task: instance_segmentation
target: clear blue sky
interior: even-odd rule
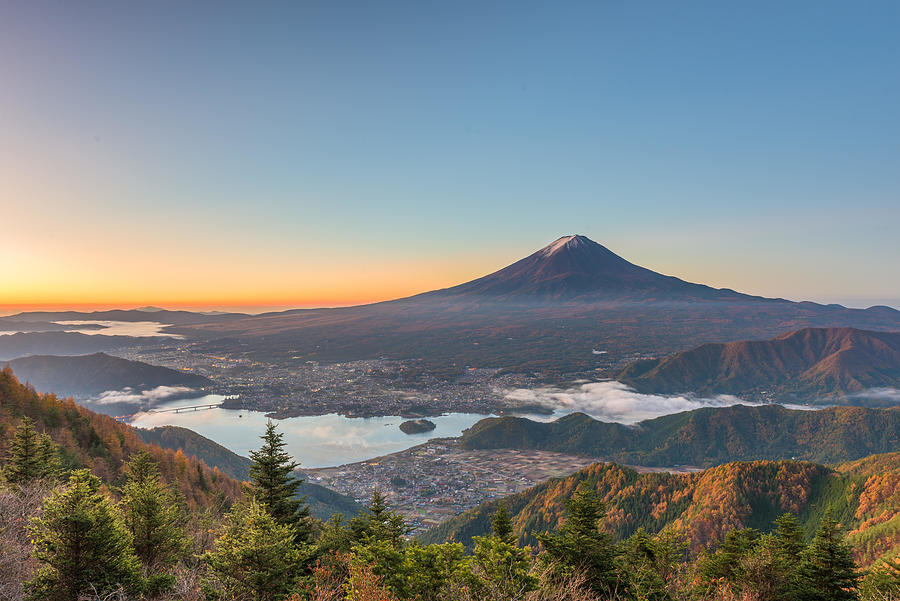
[[[22,2],[0,5],[0,206],[12,227],[0,240],[0,269],[11,283],[0,303],[57,302],[333,303],[394,297],[470,279],[505,265],[564,234],[584,233],[634,262],[682,278],[754,293],[798,299],[900,302],[900,2],[885,2],[207,2]]]

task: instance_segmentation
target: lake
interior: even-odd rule
[[[436,425],[436,429],[425,433],[406,435],[398,427],[406,418],[391,416],[367,418],[349,418],[335,414],[305,416],[276,420],[279,431],[284,433],[288,451],[305,467],[325,467],[355,462],[399,451],[423,443],[432,438],[459,436],[463,430],[488,416],[480,414],[453,413],[428,419]],[[143,428],[172,425],[188,428],[244,456],[261,445],[259,438],[264,432],[267,420],[264,413],[244,410],[230,410],[216,409],[175,413],[139,413],[131,420],[131,425]],[[217,395],[210,395],[197,399],[183,399],[156,406],[161,409],[221,402],[224,397]],[[547,420],[552,418],[545,415],[525,415],[533,419]]]

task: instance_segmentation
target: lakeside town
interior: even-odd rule
[[[482,450],[467,450],[460,448],[458,438],[436,439],[406,450],[360,462],[334,467],[303,470],[308,481],[322,485],[352,497],[362,503],[368,502],[374,489],[384,494],[393,509],[403,515],[413,529],[411,535],[419,534],[444,521],[489,500],[514,494],[551,478],[566,476],[598,461],[596,458],[536,450],[523,451],[512,449]]]

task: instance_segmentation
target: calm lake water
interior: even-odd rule
[[[162,331],[170,325],[151,321],[128,322],[101,320],[72,320],[70,321],[57,321],[58,324],[70,326],[102,326],[102,328],[73,329],[69,331],[90,335],[97,335],[143,337],[162,337],[183,338],[179,335],[169,334]]]
[[[393,416],[366,418],[349,418],[335,414],[299,417],[276,420],[279,431],[284,433],[288,450],[303,467],[323,467],[355,462],[399,451],[422,443],[432,438],[458,436],[464,430],[487,416],[480,414],[454,413],[428,419],[436,424],[436,429],[425,433],[408,435],[399,430],[399,425],[405,418]],[[190,429],[244,456],[260,446],[259,436],[263,434],[267,419],[263,413],[241,410],[213,409],[178,413],[143,413],[136,415],[130,425],[143,428],[167,425],[176,425]],[[210,395],[201,398],[175,401],[156,407],[160,409],[221,402],[223,396]],[[527,416],[533,419],[548,420],[548,416]]]

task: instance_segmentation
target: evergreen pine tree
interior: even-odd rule
[[[264,445],[257,451],[250,451],[252,462],[249,473],[252,484],[252,492],[257,501],[266,506],[266,512],[280,524],[292,527],[296,533],[298,541],[308,542],[310,536],[309,509],[305,502],[305,498],[298,497],[298,489],[304,481],[293,476],[293,472],[299,465],[284,449],[286,444],[283,440],[283,434],[276,432],[276,425],[271,420],[267,422],[266,433],[261,437]]]
[[[41,477],[55,480],[59,478],[63,472],[59,452],[59,448],[52,440],[48,434],[45,433],[40,436],[38,444],[38,454],[41,473]]]
[[[851,547],[843,540],[842,531],[838,523],[830,516],[826,516],[822,521],[813,540],[804,552],[799,570],[803,591],[803,597],[809,601],[851,601],[858,598],[856,590],[859,579],[859,575],[851,554]]]
[[[600,521],[605,514],[605,506],[594,491],[582,486],[573,496],[564,502],[567,512],[564,524],[555,532],[546,532],[537,536],[543,547],[543,551],[539,557],[541,564],[554,578],[566,578],[576,574],[583,576],[591,590],[601,595],[609,595],[618,588],[618,580],[614,564],[614,552],[609,536],[600,530]]]
[[[505,504],[501,503],[498,509],[491,517],[491,525],[492,535],[496,538],[508,544],[514,544],[515,540],[511,518]]]
[[[147,452],[139,452],[131,457],[127,467],[127,482],[122,489],[122,506],[126,526],[133,536],[135,552],[144,567],[146,577],[150,579],[153,589],[158,590],[173,582],[174,577],[163,572],[174,564],[185,553],[189,543],[184,528],[184,517],[174,494],[170,488],[161,482],[158,466]]]
[[[136,587],[140,582],[138,561],[131,547],[131,536],[111,500],[100,491],[100,480],[87,470],[78,470],[71,475],[68,484],[60,490],[54,491],[44,504],[42,516],[33,518],[29,530],[34,542],[33,556],[42,564],[34,579],[24,584],[28,600],[77,601],[80,596],[95,592],[102,596],[121,587],[127,589]]]
[[[4,471],[5,478],[9,483],[23,485],[40,478],[43,472],[42,465],[42,454],[40,448],[40,439],[33,422],[29,417],[23,417],[19,426],[14,433],[8,459],[8,464]]]
[[[405,554],[405,536],[409,531],[401,514],[389,510],[385,497],[375,488],[366,512],[352,519],[350,523],[351,536],[353,540],[352,552],[356,560],[371,567],[373,574],[382,579],[382,583],[399,596],[406,595],[407,579],[403,569]]]
[[[302,550],[295,545],[296,534],[293,526],[277,522],[256,499],[252,498],[247,502],[237,504],[227,516],[212,551],[206,553],[203,557],[219,581],[212,584],[227,599],[252,599],[256,601],[271,601],[284,598],[297,581],[308,548],[304,546]]]
[[[736,529],[727,532],[723,541],[719,548],[713,553],[705,555],[700,561],[700,573],[702,578],[709,582],[722,581],[734,583],[742,578],[742,572],[743,560],[754,550],[760,541],[760,536],[758,531],[752,528]]]
[[[775,532],[768,538],[771,554],[772,568],[775,574],[770,580],[772,589],[779,598],[788,601],[797,601],[802,599],[803,589],[799,571],[801,558],[807,546],[804,540],[804,531],[798,520],[791,514],[787,513],[777,518]]]
[[[416,601],[440,601],[454,598],[453,586],[470,575],[469,569],[470,559],[466,556],[462,543],[451,543],[420,545],[413,543],[406,548],[403,569],[407,579],[407,597]]]
[[[775,523],[776,527],[774,534],[774,546],[776,551],[781,559],[796,564],[799,557],[806,547],[803,529],[796,517],[788,512],[777,518]]]
[[[649,601],[668,601],[671,597],[668,587],[668,580],[674,572],[687,546],[676,533],[670,532],[653,538],[642,528],[638,528],[637,532],[619,545],[620,555],[615,559],[619,567],[619,572],[626,581],[625,591],[631,598]]]

